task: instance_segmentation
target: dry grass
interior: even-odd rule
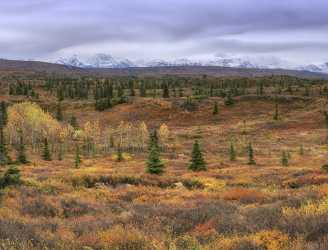
[[[24,184],[20,187],[11,187],[1,191],[0,222],[0,249],[84,249],[115,249],[119,250],[160,249],[209,249],[326,249],[327,244],[326,229],[328,225],[327,192],[328,175],[320,170],[327,158],[327,147],[321,143],[325,133],[323,121],[317,106],[306,106],[303,100],[297,99],[281,105],[282,120],[273,123],[272,118],[274,104],[271,99],[244,98],[231,107],[220,106],[220,115],[214,119],[211,112],[214,99],[202,101],[196,113],[182,111],[174,100],[156,101],[149,99],[137,99],[136,103],[120,105],[109,111],[100,114],[85,106],[82,113],[78,103],[69,105],[64,112],[76,114],[80,121],[100,119],[102,124],[117,124],[122,120],[138,121],[145,120],[150,128],[165,122],[171,130],[171,149],[162,154],[167,170],[163,176],[152,176],[144,173],[146,155],[142,153],[129,154],[129,159],[118,163],[110,154],[89,159],[84,158],[80,169],[75,169],[73,155],[67,155],[64,161],[42,162],[37,155],[31,155],[31,165],[21,167]],[[192,144],[195,138],[200,138],[209,170],[205,172],[192,173],[187,170]],[[247,165],[246,148],[250,140],[254,144],[256,166]],[[289,167],[280,166],[281,149],[291,152]],[[230,163],[228,152],[231,139],[236,146],[237,160]],[[306,153],[301,157],[298,152],[302,143]],[[246,119],[246,134],[242,133],[244,119]]]

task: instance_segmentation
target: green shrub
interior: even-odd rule
[[[18,185],[21,183],[20,176],[20,171],[18,168],[14,167],[10,167],[4,174],[0,179],[0,187],[3,188],[4,188],[11,185]]]
[[[323,171],[326,171],[324,172],[328,173],[328,164],[326,164],[321,167]]]

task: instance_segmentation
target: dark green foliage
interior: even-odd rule
[[[7,123],[8,120],[7,107],[6,103],[3,100],[0,105],[0,127],[5,127]]]
[[[224,104],[227,106],[230,106],[234,104],[234,99],[232,97],[231,93],[229,92],[227,96],[226,96],[224,100]]]
[[[79,125],[77,119],[74,115],[72,115],[70,120],[70,124],[74,129],[78,129],[79,127]]]
[[[321,167],[323,171],[326,171],[324,172],[328,173],[328,164],[326,164]]]
[[[169,88],[167,84],[164,84],[163,89],[163,98],[169,98]]]
[[[254,159],[254,153],[253,148],[251,143],[249,143],[248,148],[248,165],[256,165],[256,163]]]
[[[140,86],[139,90],[140,92],[140,96],[142,97],[146,97],[147,95],[147,91],[146,87],[144,83],[141,83]]]
[[[16,160],[18,164],[27,164],[28,162],[26,155],[26,151],[24,141],[23,133],[20,129],[19,134],[19,144],[17,148],[17,158]]]
[[[113,107],[120,104],[127,103],[128,101],[127,97],[123,96],[119,97],[121,98],[112,98],[114,99],[109,98],[105,98],[96,100],[95,107],[96,110],[99,111],[104,111]]]
[[[217,115],[219,113],[218,102],[215,102],[214,105],[213,110],[212,114],[213,112],[213,115]]]
[[[187,179],[182,181],[183,186],[190,190],[200,189],[204,189],[205,188],[204,184],[199,181],[200,180],[194,179]]]
[[[289,164],[289,159],[288,154],[285,150],[284,152],[283,150],[281,158],[281,162],[282,166],[288,166]]]
[[[197,140],[196,140],[193,145],[192,153],[192,157],[191,162],[189,166],[189,169],[193,171],[206,171],[207,169],[206,163],[203,157],[200,146]]]
[[[56,110],[56,119],[59,121],[63,121],[63,114],[62,109],[60,101],[57,105]]]
[[[236,159],[236,153],[233,143],[231,142],[230,146],[229,155],[230,161],[235,161]]]
[[[117,88],[117,96],[119,97],[123,97],[124,95],[124,90],[122,86],[123,85],[119,85]]]
[[[0,126],[0,165],[2,165],[3,166],[8,164],[11,163],[11,160],[8,154],[7,146],[5,138],[4,131],[3,127]]]
[[[122,152],[121,147],[118,147],[117,150],[117,159],[115,159],[119,162],[123,161],[124,160]]]
[[[160,152],[158,146],[155,145],[157,144],[150,144],[150,146],[149,155],[146,163],[147,167],[146,168],[146,172],[152,174],[162,174],[164,171],[164,165],[160,158]]]
[[[52,160],[51,155],[49,148],[48,140],[46,137],[44,140],[44,145],[43,150],[42,159],[46,161],[50,161]]]
[[[61,161],[63,160],[63,153],[64,155],[63,150],[63,143],[61,142],[59,142],[58,156],[58,160]]]
[[[75,168],[79,168],[80,165],[82,161],[80,155],[80,150],[78,145],[76,145],[75,154],[75,159],[74,164],[75,162]]]
[[[156,148],[160,149],[159,145],[159,141],[157,133],[157,130],[154,130],[151,134],[150,132],[149,141],[148,149],[151,150],[152,147],[156,147]]]
[[[4,174],[0,179],[0,188],[4,188],[11,185],[19,185],[21,182],[20,177],[21,177],[19,168],[14,167],[10,167]]]
[[[324,111],[325,125],[327,129],[328,127],[328,112],[326,111]]]
[[[134,86],[134,82],[135,81],[131,80],[129,82],[130,96],[135,96],[136,95],[135,92]]]
[[[184,92],[183,88],[179,88],[179,97],[183,97],[184,96]]]
[[[275,106],[275,112],[273,118],[274,120],[278,120],[279,118],[279,113],[278,104],[276,101]]]
[[[186,97],[188,98],[183,102],[181,106],[182,106],[183,109],[189,111],[189,112],[193,112],[197,110],[198,106],[196,102],[190,97]]]

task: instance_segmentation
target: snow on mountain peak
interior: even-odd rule
[[[195,60],[184,58],[172,60],[164,60],[160,59],[154,60],[138,60],[132,61],[128,59],[116,58],[109,54],[99,53],[94,55],[83,58],[77,55],[73,55],[66,58],[62,57],[54,62],[70,66],[84,68],[118,68],[141,67],[156,67],[179,66],[219,66],[224,67],[247,68],[270,69],[274,69],[278,68],[285,69],[304,70],[313,72],[328,73],[328,63],[303,65],[296,65],[275,57],[236,57],[224,55],[218,55],[212,59]]]

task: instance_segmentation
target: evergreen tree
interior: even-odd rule
[[[192,157],[191,162],[189,166],[189,169],[193,171],[206,171],[207,169],[206,163],[203,157],[200,146],[197,140],[196,140],[193,145],[192,153]]]
[[[274,120],[278,120],[279,118],[279,113],[278,104],[276,101],[275,106],[275,112],[273,118]]]
[[[79,127],[77,119],[74,115],[72,115],[70,120],[70,124],[74,129],[78,129]]]
[[[129,81],[130,95],[131,96],[135,96],[134,82],[131,80]]]
[[[139,88],[140,96],[141,97],[146,97],[147,96],[147,92],[146,87],[144,83],[141,83]]]
[[[256,165],[256,163],[254,159],[254,153],[253,148],[251,143],[249,143],[248,148],[248,164],[251,165]]]
[[[22,164],[27,164],[28,162],[26,155],[26,154],[25,150],[26,151],[25,147],[23,134],[22,130],[19,130],[19,144],[17,150],[17,163]]]
[[[182,89],[180,86],[179,91],[179,97],[183,97],[184,95],[183,87]]]
[[[150,134],[149,141],[149,146],[148,148],[150,151],[153,146],[154,146],[158,148],[159,149],[160,149],[159,145],[159,141],[157,133],[157,130],[154,130],[153,133]]]
[[[213,115],[217,115],[219,111],[218,108],[218,104],[216,101],[214,104],[213,111]]]
[[[3,177],[0,178],[0,188],[4,188],[11,185],[18,185],[21,183],[20,176],[21,178],[20,171],[17,167],[11,167],[4,173]]]
[[[56,119],[59,121],[63,121],[63,115],[60,101],[57,105],[56,112]]]
[[[63,160],[63,142],[59,142],[58,156],[58,160],[61,161]]]
[[[225,99],[224,98],[224,102],[226,106],[230,106],[234,104],[234,101],[230,92],[229,92]]]
[[[75,168],[79,168],[82,161],[80,155],[80,150],[78,145],[76,145],[75,156]]]
[[[150,144],[149,147],[150,145],[149,155],[146,163],[147,165],[146,172],[152,174],[162,174],[164,171],[164,165],[160,158],[160,152],[158,146],[155,145],[157,144]]]
[[[236,152],[233,144],[231,141],[229,153],[230,161],[235,161],[236,159]]]
[[[163,98],[169,98],[169,89],[168,84],[164,84],[163,89]]]
[[[10,156],[9,158],[6,142],[4,132],[4,130],[2,126],[0,126],[0,165],[6,165],[10,163],[11,161]]]
[[[327,129],[328,127],[328,112],[326,111],[324,111],[325,125]]]
[[[281,164],[284,166],[288,166],[289,164],[289,159],[288,155],[286,151],[283,151],[282,153]]]
[[[120,146],[118,147],[117,148],[117,159],[115,159],[119,162],[120,162],[124,160],[123,157],[122,151]]]
[[[0,107],[0,126],[5,127],[7,123],[8,120],[7,107],[6,103],[3,101],[2,100]]]
[[[52,160],[51,155],[49,148],[48,140],[46,137],[44,140],[44,146],[43,150],[42,159],[46,161],[50,161]]]

